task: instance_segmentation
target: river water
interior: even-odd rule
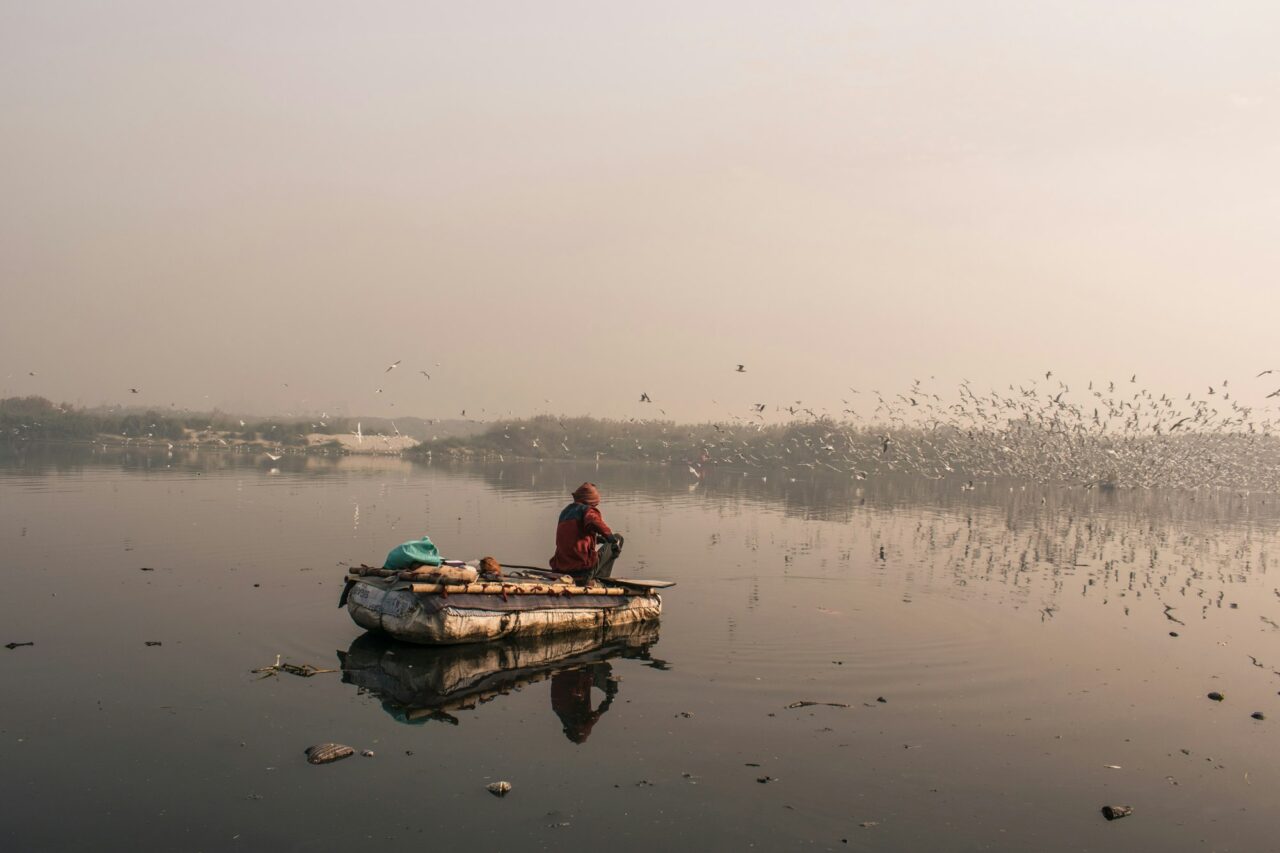
[[[0,707],[0,847],[6,850],[403,850],[455,845],[481,849],[1150,850],[1274,850],[1280,671],[1280,589],[1272,576],[1280,518],[1275,498],[1219,492],[1106,492],[923,480],[790,479],[712,470],[701,483],[681,468],[532,464],[429,466],[391,458],[307,458],[21,446],[0,452],[0,540],[6,592],[0,602],[0,643],[35,643],[0,651],[5,690]],[[448,557],[545,564],[558,511],[583,479],[600,484],[605,518],[628,539],[615,576],[673,579],[660,625],[646,632],[504,648],[419,649],[364,635],[336,605],[347,565],[379,562],[393,544],[428,533]],[[374,752],[320,767],[306,763],[304,748],[331,740]],[[343,671],[307,677],[253,674],[276,659]],[[1104,804],[1133,806],[1132,816],[1108,823],[1099,812]],[[485,790],[496,779],[514,786],[504,799]]]

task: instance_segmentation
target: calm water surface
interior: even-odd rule
[[[177,455],[30,447],[0,452],[0,548],[7,591],[0,603],[0,642],[35,642],[0,654],[6,688],[0,708],[0,846],[7,850],[396,850],[455,845],[486,849],[1190,850],[1275,850],[1280,671],[1280,590],[1271,575],[1280,513],[1267,497],[1220,493],[1106,493],[910,480],[863,483],[714,472],[700,485],[680,469],[582,465],[424,466],[393,459],[282,459],[223,454]],[[449,557],[543,564],[550,553],[556,513],[584,478],[601,484],[605,517],[628,538],[616,575],[675,579],[657,628],[622,636],[458,649],[415,649],[364,635],[336,605],[346,564],[379,562],[393,544],[428,533]],[[303,749],[329,740],[376,752],[322,767],[307,765]],[[307,678],[251,674],[277,657],[343,671]],[[1105,803],[1133,805],[1134,816],[1108,824],[1098,812]],[[484,790],[498,778],[515,786],[504,800]]]

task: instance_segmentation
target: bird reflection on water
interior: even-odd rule
[[[667,669],[667,662],[651,657],[650,650],[658,641],[658,625],[646,623],[593,631],[458,646],[426,647],[402,643],[372,632],[358,637],[346,652],[338,651],[343,683],[355,684],[361,691],[381,699],[383,709],[400,723],[419,724],[434,720],[459,725],[461,721],[455,712],[476,710],[480,705],[549,678],[551,708],[561,721],[568,740],[582,744],[620,692],[610,659],[639,660],[656,669]],[[593,708],[593,687],[605,694],[599,705]]]

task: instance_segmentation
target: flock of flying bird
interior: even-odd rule
[[[773,406],[792,420],[771,426],[765,422],[766,403],[753,403],[747,415],[683,431],[673,425],[653,453],[670,461],[684,461],[699,480],[710,464],[748,469],[828,469],[863,479],[892,472],[913,474],[933,479],[954,478],[970,489],[975,481],[1004,478],[1095,487],[1217,487],[1280,492],[1280,447],[1270,436],[1280,425],[1280,418],[1233,399],[1229,379],[1207,387],[1203,395],[1187,394],[1180,399],[1142,387],[1134,373],[1125,381],[1090,382],[1077,395],[1049,369],[1041,379],[982,392],[966,379],[946,399],[917,379],[905,393],[860,392],[854,388],[840,413],[795,404]],[[621,438],[643,449],[639,433]],[[567,431],[558,446],[572,456]],[[638,401],[650,405],[653,397],[645,390]],[[1256,374],[1255,381],[1278,371],[1269,368]],[[746,364],[736,364],[733,373],[747,373]],[[1265,397],[1280,397],[1280,388]]]
[[[773,411],[806,416],[780,432],[764,423],[765,404],[753,404],[749,413],[712,426],[716,434],[705,441],[702,430],[688,431],[682,438],[701,445],[695,462],[686,454],[691,473],[700,478],[707,463],[756,469],[829,469],[862,479],[891,472],[911,473],[933,479],[954,478],[970,489],[974,481],[1005,478],[1091,487],[1214,487],[1280,492],[1280,446],[1273,437],[1280,420],[1268,407],[1262,412],[1233,398],[1230,380],[1178,398],[1140,386],[1136,373],[1121,381],[1090,382],[1077,393],[1047,370],[1042,379],[997,390],[979,390],[967,379],[945,397],[917,379],[905,393],[853,392],[840,413],[778,405]],[[1254,381],[1278,371],[1270,369],[1259,372]],[[1280,397],[1280,388],[1265,397]]]

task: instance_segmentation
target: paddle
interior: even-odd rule
[[[613,577],[609,577],[598,581],[622,587],[643,590],[652,590],[672,588],[676,585],[675,581],[651,579],[626,579]]]
[[[503,569],[518,569],[532,572],[549,577],[558,578],[563,577],[566,573],[552,571],[548,569],[534,566],[512,564],[499,561]]]

